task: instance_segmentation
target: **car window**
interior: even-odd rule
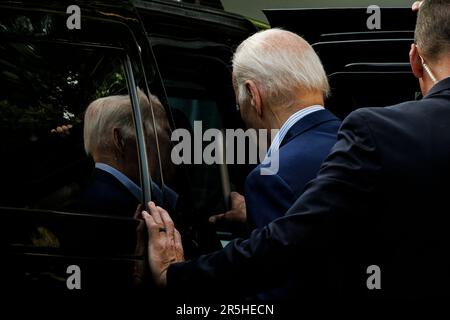
[[[187,129],[190,133],[194,134],[194,126],[201,124],[203,132],[209,129],[224,129],[217,103],[209,98],[195,97],[171,96],[176,92],[170,92],[168,100],[177,125],[177,129]],[[216,164],[210,165],[203,163],[201,164],[189,164],[190,169],[188,170],[192,185],[193,201],[195,211],[200,212],[220,212],[226,209],[221,181],[229,178],[221,173],[220,164]],[[202,150],[208,143],[202,142]]]
[[[34,288],[42,292],[49,288],[66,291],[67,267],[71,265],[80,266],[83,291],[123,291],[141,286],[145,252],[145,243],[141,233],[136,232],[140,221],[133,218],[138,204],[156,194],[161,184],[160,165],[155,135],[155,123],[159,125],[164,121],[153,121],[152,90],[161,92],[161,81],[156,75],[154,61],[138,20],[131,5],[110,6],[99,3],[85,4],[82,9],[80,30],[66,29],[67,13],[62,3],[32,5],[9,3],[0,10],[0,127],[2,139],[0,146],[0,211],[4,227],[1,244],[8,248],[4,258],[7,282],[6,287],[22,291]],[[149,186],[142,193],[141,185]]]
[[[239,112],[236,108],[235,97],[232,87],[230,66],[221,59],[217,58],[218,54],[206,51],[192,52],[188,50],[183,50],[175,46],[158,44],[154,47],[154,51],[165,87],[168,99],[168,103],[175,128],[189,131],[191,138],[191,162],[176,166],[177,168],[184,167],[187,175],[183,175],[178,169],[175,182],[188,187],[190,206],[197,218],[206,220],[211,215],[225,212],[228,208],[229,194],[231,190],[243,192],[244,181],[249,169],[247,165],[216,163],[208,164],[201,158],[201,164],[195,163],[194,155],[195,139],[200,142],[203,151],[212,141],[203,141],[202,137],[194,135],[195,124],[201,125],[201,136],[207,129],[217,129],[224,133],[228,129],[244,128]],[[180,142],[175,139],[173,143],[175,146]]]
[[[2,139],[0,165],[1,185],[0,206],[7,207],[116,215],[132,217],[141,199],[136,137],[122,54],[121,50],[46,42],[2,42],[0,46],[0,84],[2,88],[0,95],[0,127]],[[152,117],[144,95],[138,87],[143,117]]]

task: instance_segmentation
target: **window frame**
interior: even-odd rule
[[[146,259],[145,254],[138,253],[131,247],[129,242],[140,241],[136,236],[137,226],[143,222],[133,217],[119,217],[86,213],[75,213],[13,207],[0,207],[0,216],[6,230],[0,237],[5,260],[6,271],[6,288],[23,288],[36,287],[36,280],[26,275],[43,266],[46,274],[53,273],[54,260],[62,261],[59,265],[79,264],[97,272],[99,263],[111,270],[123,270],[122,266],[143,263]],[[90,20],[94,23],[113,23],[126,29],[127,37],[120,37],[113,43],[107,43],[102,40],[101,34],[95,34],[94,41],[83,41],[82,34],[72,31],[58,38],[40,36],[35,34],[25,35],[20,33],[10,34],[0,34],[0,42],[33,43],[59,43],[63,45],[90,47],[116,50],[120,53],[132,107],[136,133],[136,141],[139,145],[138,150],[141,184],[143,188],[142,204],[146,205],[151,198],[151,191],[150,187],[151,173],[146,155],[145,138],[136,85],[136,81],[145,82],[144,93],[150,94],[148,79],[163,88],[161,80],[150,72],[150,68],[157,68],[154,58],[148,54],[151,50],[147,38],[142,36],[143,31],[137,15],[132,11],[124,11],[122,16],[111,14],[111,18],[105,18],[109,11],[113,12],[118,8],[105,6],[105,12],[89,11],[81,18]],[[53,15],[66,18],[66,11],[48,8],[44,5],[31,8],[0,5],[8,13]],[[45,226],[57,239],[64,238],[65,243],[60,247],[45,242],[36,244],[31,241],[32,233],[40,226]],[[94,281],[94,286],[109,290],[109,283],[98,284]],[[120,273],[118,279],[125,281],[131,275]],[[66,290],[65,278],[57,289]],[[48,289],[44,278],[44,287],[39,287],[40,291]],[[152,122],[157,123],[152,114]],[[42,275],[38,275],[38,280],[41,281]],[[116,244],[123,249],[115,248]],[[139,288],[133,285],[133,289]],[[104,251],[105,246],[108,250]]]
[[[60,40],[34,39],[27,37],[17,37],[12,40],[9,36],[5,38],[0,35],[0,42],[4,41],[27,44],[31,43],[36,44],[54,44],[66,46],[70,46],[88,48],[96,48],[106,50],[116,51],[121,60],[122,64],[133,111],[133,118],[135,130],[137,147],[138,147],[138,157],[140,172],[140,176],[142,193],[141,204],[145,207],[152,198],[151,193],[151,175],[148,162],[146,148],[146,140],[144,132],[144,128],[140,106],[136,88],[136,80],[132,62],[130,55],[125,48],[113,46],[80,42],[70,43]],[[147,76],[143,76],[146,85],[146,89],[148,92]],[[136,59],[135,62],[139,64],[140,68],[141,59]],[[158,156],[158,161],[160,161],[159,150],[157,150]],[[157,122],[151,114],[153,123]],[[143,68],[139,71],[145,74]]]

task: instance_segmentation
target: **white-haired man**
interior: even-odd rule
[[[82,196],[75,206],[76,211],[84,212],[132,217],[141,201],[141,194],[138,155],[132,108],[129,95],[103,97],[94,101],[89,105],[85,113],[84,124],[84,141],[86,153],[92,157],[95,163],[95,167],[91,179]],[[157,154],[154,147],[156,144],[152,118],[152,107],[160,125],[158,132],[160,139],[168,140],[170,132],[164,109],[157,98],[152,96],[152,106],[145,95],[139,90],[139,101],[147,139],[147,152],[152,178],[151,190],[153,199],[162,205],[165,198],[169,211],[174,208],[177,198],[176,193],[167,187],[159,188],[155,182],[159,182],[159,167]]]
[[[324,99],[330,90],[326,74],[319,58],[311,46],[302,38],[291,32],[278,29],[270,29],[256,34],[248,38],[237,48],[233,60],[233,83],[243,120],[249,128],[266,130],[279,129],[278,134],[273,139],[265,161],[250,173],[246,180],[245,198],[236,192],[231,194],[231,211],[210,218],[211,222],[224,221],[248,221],[249,228],[262,227],[285,213],[300,195],[309,181],[315,178],[323,161],[336,141],[337,132],[341,123],[333,114],[324,108]],[[262,174],[262,169],[273,170],[272,174]],[[277,165],[273,165],[272,161],[277,161]]]
[[[337,142],[318,174],[285,216],[252,233],[249,240],[236,240],[221,251],[183,263],[183,252],[179,235],[166,211],[150,203],[151,215],[143,212],[149,231],[149,260],[154,279],[160,285],[185,294],[193,287],[210,295],[228,290],[242,291],[254,289],[266,282],[278,283],[287,274],[286,270],[296,270],[301,280],[296,285],[297,290],[292,298],[300,302],[299,296],[342,297],[348,294],[353,298],[371,297],[378,299],[383,297],[399,299],[444,296],[448,298],[450,259],[448,253],[450,246],[448,215],[448,184],[450,173],[450,0],[425,0],[421,5],[417,22],[415,44],[409,55],[414,75],[419,79],[424,98],[385,108],[373,108],[359,109],[348,116],[340,129]]]

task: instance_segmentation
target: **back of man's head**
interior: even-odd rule
[[[267,103],[275,105],[283,105],[295,103],[295,92],[299,90],[305,91],[318,92],[326,96],[329,91],[329,84],[322,63],[312,47],[303,39],[295,33],[279,29],[270,29],[255,34],[244,41],[237,49],[233,59],[233,72],[239,103],[241,103],[247,99],[247,90],[245,90],[245,82],[250,80],[256,83],[262,92]]]
[[[84,141],[86,153],[92,156],[97,155],[106,155],[112,153],[114,144],[113,139],[113,128],[119,129],[123,138],[128,139],[135,139],[135,132],[133,116],[133,111],[129,95],[117,95],[100,98],[94,101],[89,105],[85,113],[84,130]],[[139,89],[138,92],[142,116],[148,123],[151,119],[151,112],[149,100]]]
[[[419,11],[418,16],[415,33],[415,40],[417,45],[420,49],[424,58],[433,62],[438,61],[444,57],[450,55],[450,0],[425,0]]]

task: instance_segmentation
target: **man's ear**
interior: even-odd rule
[[[261,117],[263,112],[262,107],[262,101],[260,92],[257,86],[254,81],[248,80],[245,83],[245,87],[247,91],[248,97],[249,95],[250,105],[254,108],[255,108],[256,113]]]
[[[413,73],[415,77],[419,79],[423,78],[424,72],[422,58],[421,58],[416,45],[412,43],[411,49],[409,55],[411,68]]]
[[[124,153],[125,145],[124,139],[120,129],[116,127],[114,128],[113,129],[113,141],[115,146],[119,153]]]

